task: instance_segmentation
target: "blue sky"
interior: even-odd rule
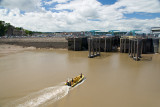
[[[100,2],[104,5],[108,5],[113,4],[118,1],[116,0],[97,0]]]
[[[35,31],[53,32],[60,31],[85,31],[89,30],[98,29],[102,31],[106,31],[110,30],[115,29],[122,31],[127,31],[137,29],[141,30],[144,32],[150,32],[149,30],[151,27],[160,26],[160,0],[26,0],[0,0],[0,20],[3,20],[16,26]]]
[[[124,14],[126,18],[129,18],[127,19],[131,18],[144,19],[152,19],[160,17],[160,13],[150,13],[140,12],[136,12],[134,13],[128,14]]]

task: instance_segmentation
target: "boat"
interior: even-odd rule
[[[72,87],[73,87],[77,85],[79,83],[83,81],[85,77],[84,76],[82,73],[81,75],[79,75],[73,79],[69,81],[68,81],[64,84]]]

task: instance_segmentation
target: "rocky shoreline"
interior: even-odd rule
[[[59,48],[66,49],[68,46],[68,41],[63,37],[47,37],[43,38],[1,38],[0,40],[0,44],[4,44],[17,45],[25,47],[29,47],[42,48],[54,48],[58,49]]]

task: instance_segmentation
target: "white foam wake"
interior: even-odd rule
[[[10,104],[12,107],[35,107],[44,106],[50,103],[51,101],[52,103],[62,98],[67,95],[69,91],[69,87],[67,86],[54,86],[56,87],[52,87],[46,88],[38,92],[33,93],[16,101],[14,103]]]
[[[62,83],[59,85],[53,87],[49,87],[44,89],[37,92],[32,93],[29,95],[19,99],[4,106],[5,107],[43,107],[48,105],[49,104],[53,103],[62,98],[68,94],[69,90],[71,90],[75,88],[81,84],[86,80],[84,79],[83,81],[74,87],[73,88],[68,86],[64,86],[63,84],[65,83]]]

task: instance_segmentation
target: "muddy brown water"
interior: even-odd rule
[[[128,54],[114,53],[104,53],[99,57],[91,59],[87,58],[89,52],[76,52],[64,50],[44,50],[39,50],[25,51],[4,56],[0,57],[0,107],[15,107],[13,106],[25,107],[43,106],[50,107],[160,107],[160,54],[144,55],[142,61],[137,62],[128,57]],[[85,74],[86,80],[78,86],[74,88],[70,88],[63,85],[65,81],[69,78],[75,77],[81,73]]]

